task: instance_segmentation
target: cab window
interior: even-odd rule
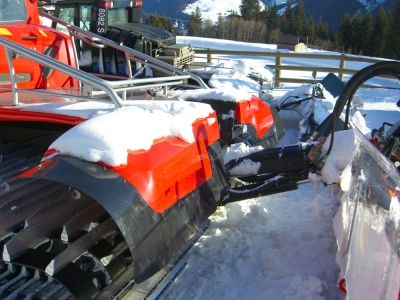
[[[80,5],[80,25],[79,27],[83,30],[90,31],[91,29],[91,6],[89,5]]]
[[[24,0],[0,0],[0,23],[5,22],[12,22],[25,21],[27,17],[26,13],[26,9]]]
[[[108,12],[108,16],[107,25],[109,26],[113,26],[121,24],[127,24],[128,22],[128,10],[125,8],[118,8],[114,9],[109,9]]]
[[[67,23],[74,25],[74,20],[75,8],[73,7],[61,7],[59,11],[58,18]],[[68,32],[67,31],[66,27],[59,24],[58,23],[56,29],[64,32]]]

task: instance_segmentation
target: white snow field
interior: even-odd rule
[[[186,266],[161,296],[161,299],[338,299],[344,298],[337,287],[339,269],[335,259],[337,249],[332,220],[338,210],[343,193],[338,184],[324,185],[317,180],[299,186],[298,190],[230,204],[220,208],[211,218],[211,226],[189,252],[186,258]],[[395,122],[400,120],[400,111],[395,104],[399,98],[399,90],[371,89],[362,89],[356,94],[362,98],[365,121],[353,120],[358,124],[365,122],[362,129],[365,134],[371,129],[381,126],[383,121]],[[350,159],[354,143],[353,133],[343,133],[330,158],[326,166],[324,179],[331,182],[339,182],[339,176]],[[275,45],[249,44],[236,42],[185,37],[179,37],[177,42],[189,42],[195,47],[237,50],[262,51],[275,50]],[[233,74],[241,74],[241,69],[234,66],[245,65],[250,70],[271,63],[271,58],[223,57],[223,64],[233,68]],[[297,127],[300,116],[294,112],[282,115],[287,127],[285,137],[281,140],[280,145],[296,143],[299,132]],[[333,108],[333,103],[327,101],[319,103],[318,117],[322,117]],[[290,88],[284,87],[270,92],[273,101],[278,101]],[[304,59],[295,63],[312,66],[316,61]],[[353,62],[351,68],[361,69],[368,64]],[[364,296],[374,289],[374,284],[369,286],[364,284]],[[333,67],[337,64],[328,61],[318,63]],[[399,273],[399,260],[393,260],[396,269]],[[342,185],[349,185],[349,178],[342,179]],[[265,72],[270,72],[266,67]]]

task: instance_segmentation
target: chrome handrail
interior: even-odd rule
[[[113,41],[91,32],[85,31],[75,26],[46,13],[41,11],[40,15],[56,23],[66,27],[70,35],[71,36],[87,44],[101,49],[105,46],[118,50],[124,53],[127,60],[130,64],[130,60],[146,65],[158,71],[168,75],[183,76],[188,76],[188,78],[197,82],[200,88],[207,89],[208,87],[200,77],[196,75],[173,66],[167,63],[133,49],[123,45],[120,45]]]
[[[12,87],[11,89],[13,94],[14,101],[14,105],[18,105],[18,90],[16,87],[16,81],[14,67],[12,61],[11,54],[14,53],[33,61],[37,62],[44,66],[60,71],[80,81],[105,92],[116,107],[123,107],[123,100],[118,95],[114,89],[110,86],[108,82],[95,76],[67,65],[47,56],[43,55],[23,46],[19,45],[4,38],[0,37],[0,46],[4,47],[8,57],[11,57],[7,61],[10,72]]]

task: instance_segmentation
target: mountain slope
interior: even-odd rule
[[[304,0],[304,6],[306,11],[313,16],[316,22],[318,21],[320,17],[331,26],[332,29],[336,30],[339,26],[344,15],[349,14],[353,15],[360,10],[362,11],[366,8],[359,1],[355,0],[323,0],[325,1],[317,0]]]
[[[158,14],[167,16],[173,19],[181,19],[188,20],[190,12],[198,6],[205,17],[216,20],[218,13],[226,13],[230,10],[238,10],[241,0],[230,1],[202,0],[145,0],[143,5],[145,13],[150,14]],[[330,24],[333,29],[337,29],[343,17],[346,13],[354,15],[358,10],[367,11],[376,12],[382,6],[386,9],[391,9],[396,0],[308,0],[304,0],[305,9],[313,16],[316,21],[321,17]],[[271,6],[275,3],[280,6],[284,6],[287,0],[259,0],[267,6]],[[292,0],[293,4],[297,0]]]

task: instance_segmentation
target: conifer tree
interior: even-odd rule
[[[202,20],[202,16],[200,10],[201,9],[197,6],[195,10],[190,16],[189,26],[188,30],[188,34],[192,36],[201,36],[202,30],[202,25],[203,21]]]
[[[316,26],[316,36],[323,40],[328,40],[330,37],[330,32],[329,25],[325,22],[323,21],[322,17],[320,17],[318,22]]]
[[[308,42],[311,43],[315,43],[315,22],[313,17],[311,15],[308,19],[307,26],[307,30]]]
[[[269,30],[273,30],[277,28],[279,23],[279,19],[278,8],[275,2],[274,5],[269,9],[268,14],[267,27]]]
[[[260,18],[261,6],[260,8],[259,0],[242,0],[241,3],[240,7],[240,11],[242,16],[245,20],[256,20]]]
[[[219,13],[218,16],[216,28],[217,33],[217,38],[223,39],[227,38],[225,36],[225,21],[221,13]]]
[[[295,32],[298,36],[303,35],[304,35],[306,30],[305,31],[306,25],[305,27],[306,19],[304,9],[304,4],[303,0],[299,0],[293,17],[293,28]]]
[[[286,5],[285,12],[283,16],[282,21],[281,27],[282,31],[286,32],[287,33],[293,33],[293,27],[292,20],[293,22],[292,12],[292,8],[291,0],[287,0]]]
[[[391,14],[389,25],[389,35],[387,41],[387,47],[386,49],[387,57],[396,59],[400,59],[400,28],[399,24],[400,20],[400,0],[395,1],[395,6]]]
[[[365,38],[363,36],[364,30],[363,31],[364,20],[364,15],[360,12],[358,12],[354,17],[352,21],[352,33],[351,40],[352,52],[355,54],[362,54],[362,50],[363,41],[361,41]]]
[[[375,21],[374,26],[371,42],[373,46],[373,55],[381,57],[385,56],[386,52],[386,48],[389,28],[389,21],[388,16],[384,8],[382,7],[378,10],[378,14]]]
[[[360,46],[364,55],[372,55],[374,51],[374,46],[372,43],[372,36],[374,25],[373,18],[371,14],[367,13],[364,17],[362,24],[362,33],[363,39],[361,40],[361,44]]]
[[[352,43],[352,19],[351,15],[347,14],[343,17],[338,33],[339,39],[338,37],[339,42],[342,46],[344,51],[348,51],[351,49]]]

